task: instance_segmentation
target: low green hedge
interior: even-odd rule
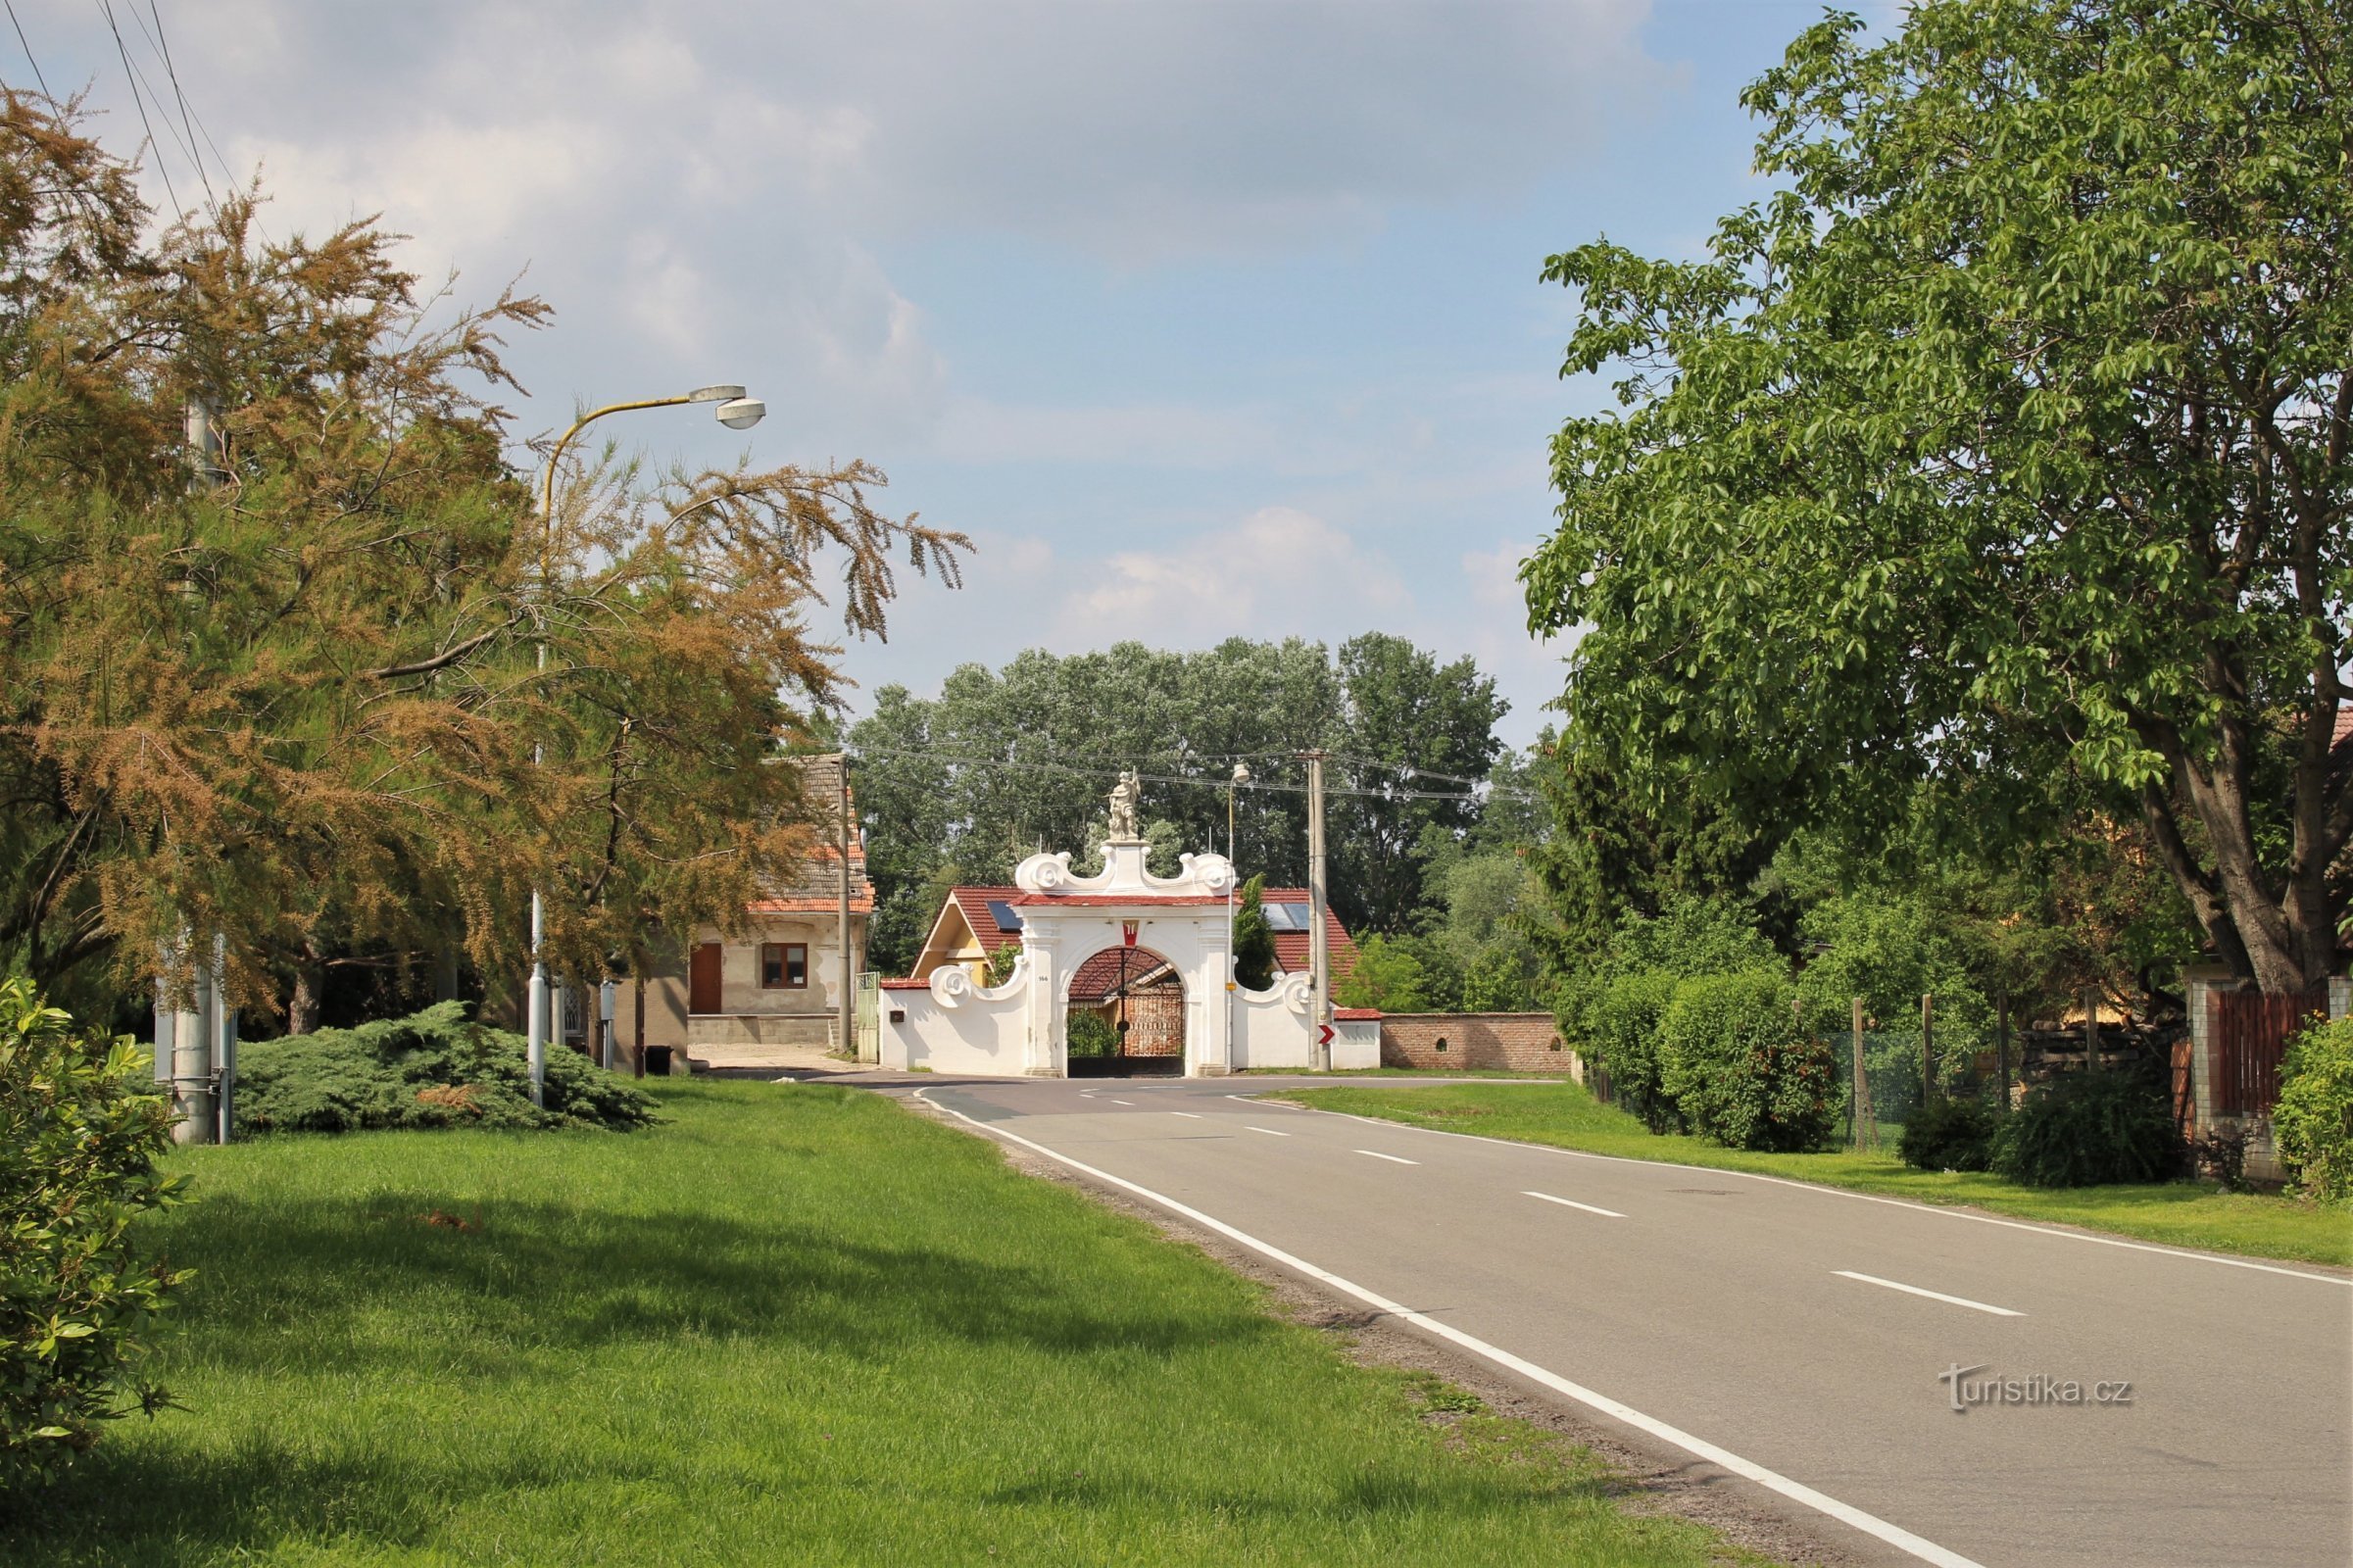
[[[2290,1046],[2281,1063],[2280,1091],[2273,1115],[2275,1139],[2282,1163],[2306,1195],[2325,1201],[2353,1201],[2353,1018],[2309,1027]]]
[[[2126,1068],[2070,1073],[2034,1092],[2016,1113],[2003,1119],[1991,1143],[1990,1168],[1997,1174],[2027,1186],[2053,1188],[2168,1181],[2182,1170],[2185,1153],[2163,1086],[2146,1073]]]
[[[467,1020],[463,1004],[448,1001],[407,1017],[240,1046],[235,1112],[240,1128],[263,1132],[324,1132],[459,1126],[526,1129],[575,1127],[630,1130],[655,1121],[654,1102],[646,1095],[568,1049],[551,1048],[546,1056],[542,1107],[530,1102],[525,1038]]]
[[[1790,983],[1776,971],[1762,970],[1696,978],[1680,985],[1658,1030],[1662,1086],[1695,1133],[1731,1148],[1798,1152],[1826,1147],[1834,1130],[1836,1087],[1831,1050],[1798,1028]]]
[[[1985,1171],[1989,1168],[1992,1141],[2001,1119],[1990,1104],[1972,1099],[1939,1098],[1916,1108],[1904,1124],[1898,1144],[1899,1158],[1914,1168],[1932,1171]]]

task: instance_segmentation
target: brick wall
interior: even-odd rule
[[[1575,1052],[1564,1045],[1554,1016],[1542,1012],[1493,1012],[1485,1013],[1391,1013],[1383,1015],[1380,1026],[1382,1066],[1433,1070],[1500,1069],[1530,1074],[1563,1075],[1583,1081],[1583,1064]]]

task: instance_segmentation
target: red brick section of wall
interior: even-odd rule
[[[1583,1079],[1582,1065],[1576,1054],[1565,1046],[1553,1015],[1540,1012],[1493,1012],[1485,1013],[1388,1013],[1381,1020],[1381,1065],[1425,1070],[1500,1069],[1530,1074],[1555,1074]]]

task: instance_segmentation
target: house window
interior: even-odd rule
[[[763,944],[760,949],[760,983],[762,989],[806,989],[808,985],[808,949],[806,944]]]

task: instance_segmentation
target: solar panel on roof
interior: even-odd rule
[[[1271,931],[1305,931],[1310,929],[1308,906],[1302,904],[1279,903],[1262,904],[1261,908]]]
[[[1021,919],[1006,901],[993,900],[987,902],[987,906],[993,919],[1001,931],[1017,931],[1023,928]]]

